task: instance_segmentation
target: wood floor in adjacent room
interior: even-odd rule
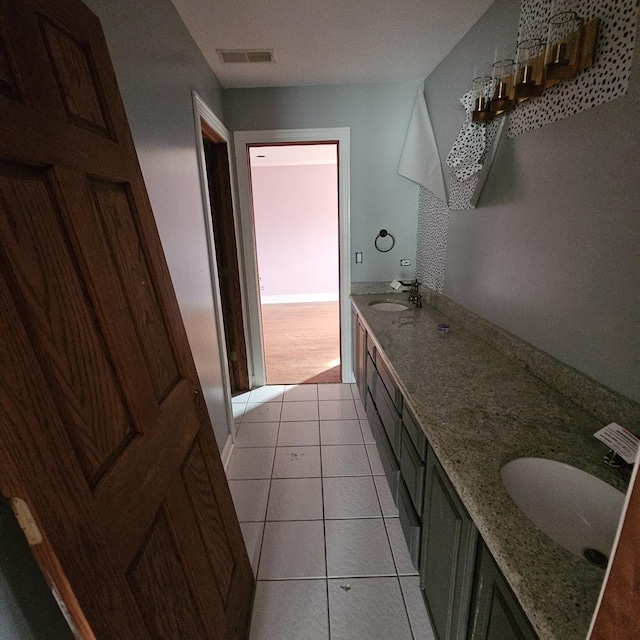
[[[338,301],[309,303],[267,304],[262,306],[262,318],[267,384],[333,383],[341,382],[340,351],[340,322]]]

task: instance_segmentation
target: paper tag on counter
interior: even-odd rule
[[[401,285],[402,286],[400,282],[395,279],[390,283],[390,285],[391,287],[396,290],[400,289]]]
[[[635,462],[638,449],[640,445],[640,439],[624,428],[616,423],[611,423],[593,435],[608,446],[628,463],[632,464]]]

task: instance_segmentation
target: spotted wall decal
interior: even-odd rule
[[[574,10],[586,22],[596,17],[600,19],[596,63],[571,80],[564,81],[546,90],[543,96],[523,103],[511,113],[507,137],[512,138],[523,133],[562,119],[604,103],[626,94],[632,65],[637,23],[638,0],[566,0],[561,8]],[[522,0],[518,41],[533,37],[546,38],[546,25],[551,12],[551,0]]]
[[[443,202],[426,188],[421,187],[419,192],[416,264],[416,276],[421,283],[442,294],[444,287],[444,281],[449,210]]]
[[[467,172],[452,171],[449,188],[449,197],[448,206],[451,211],[466,210],[475,208],[494,158],[501,136],[505,121],[505,116],[500,116],[487,123],[472,123],[475,128],[482,129],[484,142],[482,153],[477,157],[475,146],[473,150],[474,158],[480,169]],[[467,125],[471,122],[471,112],[470,108],[460,133],[468,129]],[[450,155],[454,154],[455,144]],[[462,156],[466,152],[457,152]],[[457,139],[456,144],[460,144]],[[474,145],[473,140],[470,144]]]
[[[473,122],[471,118],[474,102],[474,92],[469,90],[460,100],[466,112],[466,118],[451,150],[448,155],[446,162],[451,169],[454,176],[459,180],[463,181],[468,179],[482,169],[481,161],[484,154],[487,142],[487,137],[484,123]]]

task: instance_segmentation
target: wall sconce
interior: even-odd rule
[[[515,61],[509,57],[509,49],[496,50],[491,76],[485,72],[489,66],[484,66],[479,74],[477,66],[473,83],[473,110],[471,116],[472,122],[489,122],[496,116],[512,110],[521,102],[543,95],[545,90],[564,80],[572,78],[595,63],[600,18],[594,18],[585,24],[575,11],[560,11],[549,19],[548,38],[546,44],[539,38],[532,38],[518,43]]]
[[[550,18],[545,60],[546,78],[551,81],[569,79],[577,76],[580,59],[582,40],[582,21],[574,11],[565,11],[555,14]]]
[[[495,116],[496,115],[512,110],[516,104],[514,89],[514,83],[515,61],[512,59],[504,59],[495,62],[493,65],[493,81],[494,91],[490,106]]]
[[[473,80],[474,109],[472,113],[472,122],[486,122],[491,120],[495,115],[491,109],[491,99],[493,92],[493,80],[491,76],[487,75],[478,75]]]
[[[543,94],[544,88],[544,72],[545,48],[542,42],[539,38],[534,38],[519,43],[517,47],[516,63],[515,98],[520,102],[532,97],[537,97]]]

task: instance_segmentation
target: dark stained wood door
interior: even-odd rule
[[[202,120],[203,140],[212,223],[214,233],[216,258],[219,280],[231,389],[234,394],[250,390],[248,362],[244,328],[239,265],[232,197],[227,143],[216,139],[215,132]]]
[[[0,491],[30,512],[42,537],[34,536],[31,548],[46,577],[64,603],[78,637],[103,640],[230,639],[246,637],[253,591],[253,578],[152,215],[99,21],[79,0],[0,0]]]

